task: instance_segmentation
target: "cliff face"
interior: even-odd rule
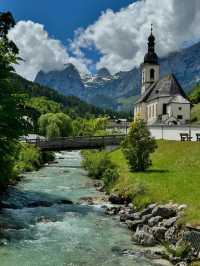
[[[90,75],[82,77],[81,76],[78,71],[72,64],[68,64],[64,70],[60,71],[53,71],[46,73],[40,71],[37,76],[35,82],[55,89],[65,95],[73,95],[101,107],[106,108],[121,109],[125,108],[128,109],[133,107],[134,101],[140,92],[140,73],[139,69],[135,68],[129,71],[120,72],[112,76],[107,69],[103,68],[98,71],[96,75]],[[173,53],[164,58],[160,59],[161,73],[161,77],[170,73],[174,73],[180,83],[187,93],[200,79],[200,42],[190,47],[179,52]]]

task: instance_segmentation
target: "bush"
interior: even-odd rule
[[[119,172],[116,166],[114,165],[113,164],[113,168],[109,168],[104,171],[103,176],[104,183],[106,187],[110,186],[112,184],[117,180],[119,176]]]
[[[125,156],[129,163],[130,169],[132,171],[144,171],[151,165],[150,154],[154,152],[157,147],[155,139],[150,136],[150,133],[146,125],[143,120],[137,119],[134,123],[133,122],[128,135],[125,140],[122,144],[122,149]]]
[[[88,175],[93,178],[98,179],[103,179],[106,185],[110,184],[110,183],[115,181],[118,177],[118,170],[116,166],[111,160],[109,157],[108,153],[104,152],[90,151],[86,151],[88,152],[83,152],[83,156],[84,158],[82,164],[83,167],[88,171]]]
[[[41,166],[41,161],[42,159],[40,151],[38,148],[32,145],[28,144],[19,144],[19,150],[18,155],[16,159],[15,169],[17,172],[19,174],[23,172],[30,171],[37,169]]]
[[[54,154],[51,152],[41,152],[36,146],[28,144],[20,144],[22,143],[18,144],[18,148],[17,155],[15,159],[15,165],[14,169],[16,174],[18,174],[35,170],[39,169],[44,163],[51,161],[53,161],[55,158]]]

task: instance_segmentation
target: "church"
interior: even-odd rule
[[[141,66],[141,76],[142,80],[141,85],[141,93],[140,97],[135,104],[134,111],[134,118],[140,117],[142,119],[149,125],[156,124],[177,125],[185,124],[190,121],[190,115],[191,105],[187,98],[185,93],[181,86],[174,75],[172,74],[167,75],[160,79],[160,66],[158,61],[158,57],[155,51],[155,38],[153,34],[151,28],[151,33],[148,39],[148,51],[144,58],[144,62]]]

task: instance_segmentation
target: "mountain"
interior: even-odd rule
[[[80,98],[83,98],[85,88],[78,71],[73,64],[67,64],[64,70],[60,71],[53,71],[46,73],[42,71],[39,72],[35,80],[35,82],[36,82],[42,85],[46,85],[50,87],[54,88],[64,95],[72,95],[76,96]]]
[[[48,99],[56,102],[62,105],[64,110],[64,111],[69,114],[72,118],[83,117],[83,118],[94,117],[98,117],[102,115],[105,115],[105,112],[112,117],[123,117],[127,115],[128,114],[120,113],[116,112],[112,110],[107,110],[100,108],[97,107],[82,100],[81,100],[75,96],[66,96],[53,89],[46,86],[41,85],[37,83],[29,81],[14,73],[13,73],[11,78],[10,79],[10,83],[15,90],[16,93],[20,93],[25,94],[29,97],[39,97],[44,96]]]
[[[46,73],[40,71],[36,77],[35,82],[49,87],[54,88],[65,95],[74,95],[90,103],[103,108],[111,108],[117,110],[125,109],[128,110],[132,109],[134,102],[137,98],[140,92],[140,72],[139,68],[135,68],[129,71],[120,72],[112,76],[109,71],[105,68],[99,70],[96,75],[88,75],[83,77],[79,74],[77,69],[70,63],[63,71],[53,71]],[[172,72],[174,74],[186,92],[189,92],[194,85],[200,80],[200,42],[190,47],[170,54],[166,57],[160,59],[161,73],[161,77]]]

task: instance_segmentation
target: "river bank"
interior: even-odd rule
[[[100,200],[106,194],[96,191],[93,181],[87,177],[87,173],[81,168],[81,157],[79,152],[66,152],[56,156],[56,162],[39,170],[24,174],[24,178],[14,187],[10,185],[4,199],[12,208],[3,208],[0,213],[1,235],[0,258],[1,262],[1,266],[56,266],[76,265],[99,266],[107,265],[110,266],[130,266],[128,265],[149,266],[154,264],[151,259],[145,256],[144,252],[140,247],[133,245],[128,229],[115,218],[106,215],[102,205],[106,204]],[[100,199],[95,204],[91,205],[87,204],[86,198],[90,197]]]
[[[108,197],[112,203],[117,205],[106,209],[106,214],[115,216],[130,229],[134,242],[143,246],[154,246],[160,244],[165,247],[165,252],[159,253],[156,250],[155,254],[167,259],[174,264],[183,264],[185,265],[197,260],[196,251],[186,237],[189,231],[186,225],[186,221],[188,221],[192,212],[194,221],[199,216],[198,212],[194,212],[198,207],[199,202],[194,196],[198,190],[191,177],[197,175],[199,166],[197,165],[199,150],[199,144],[186,144],[170,142],[159,142],[159,149],[156,151],[155,156],[159,163],[159,168],[153,168],[144,173],[131,173],[121,151],[117,150],[110,153],[100,152],[83,152],[84,160],[83,165],[89,172],[91,176],[100,179],[98,190],[107,192],[110,196]],[[171,158],[166,162],[167,153],[176,147],[176,158]],[[187,164],[183,159],[190,156],[184,152],[187,148],[191,154]],[[194,195],[189,194],[185,186],[190,187],[192,185]],[[168,189],[164,195],[159,192],[167,189],[161,186],[164,182]],[[173,198],[169,188],[177,191]],[[180,183],[176,186],[172,186],[176,181]],[[166,199],[169,194],[171,196],[171,200]],[[192,165],[191,158],[195,160]],[[157,160],[153,165],[158,165]],[[183,168],[179,171],[180,164]],[[191,175],[191,169],[195,170]],[[155,199],[155,195],[161,196]],[[180,195],[184,197],[180,201]],[[192,201],[195,205],[190,205]],[[105,185],[101,184],[106,181]],[[183,195],[183,191],[187,192]]]

